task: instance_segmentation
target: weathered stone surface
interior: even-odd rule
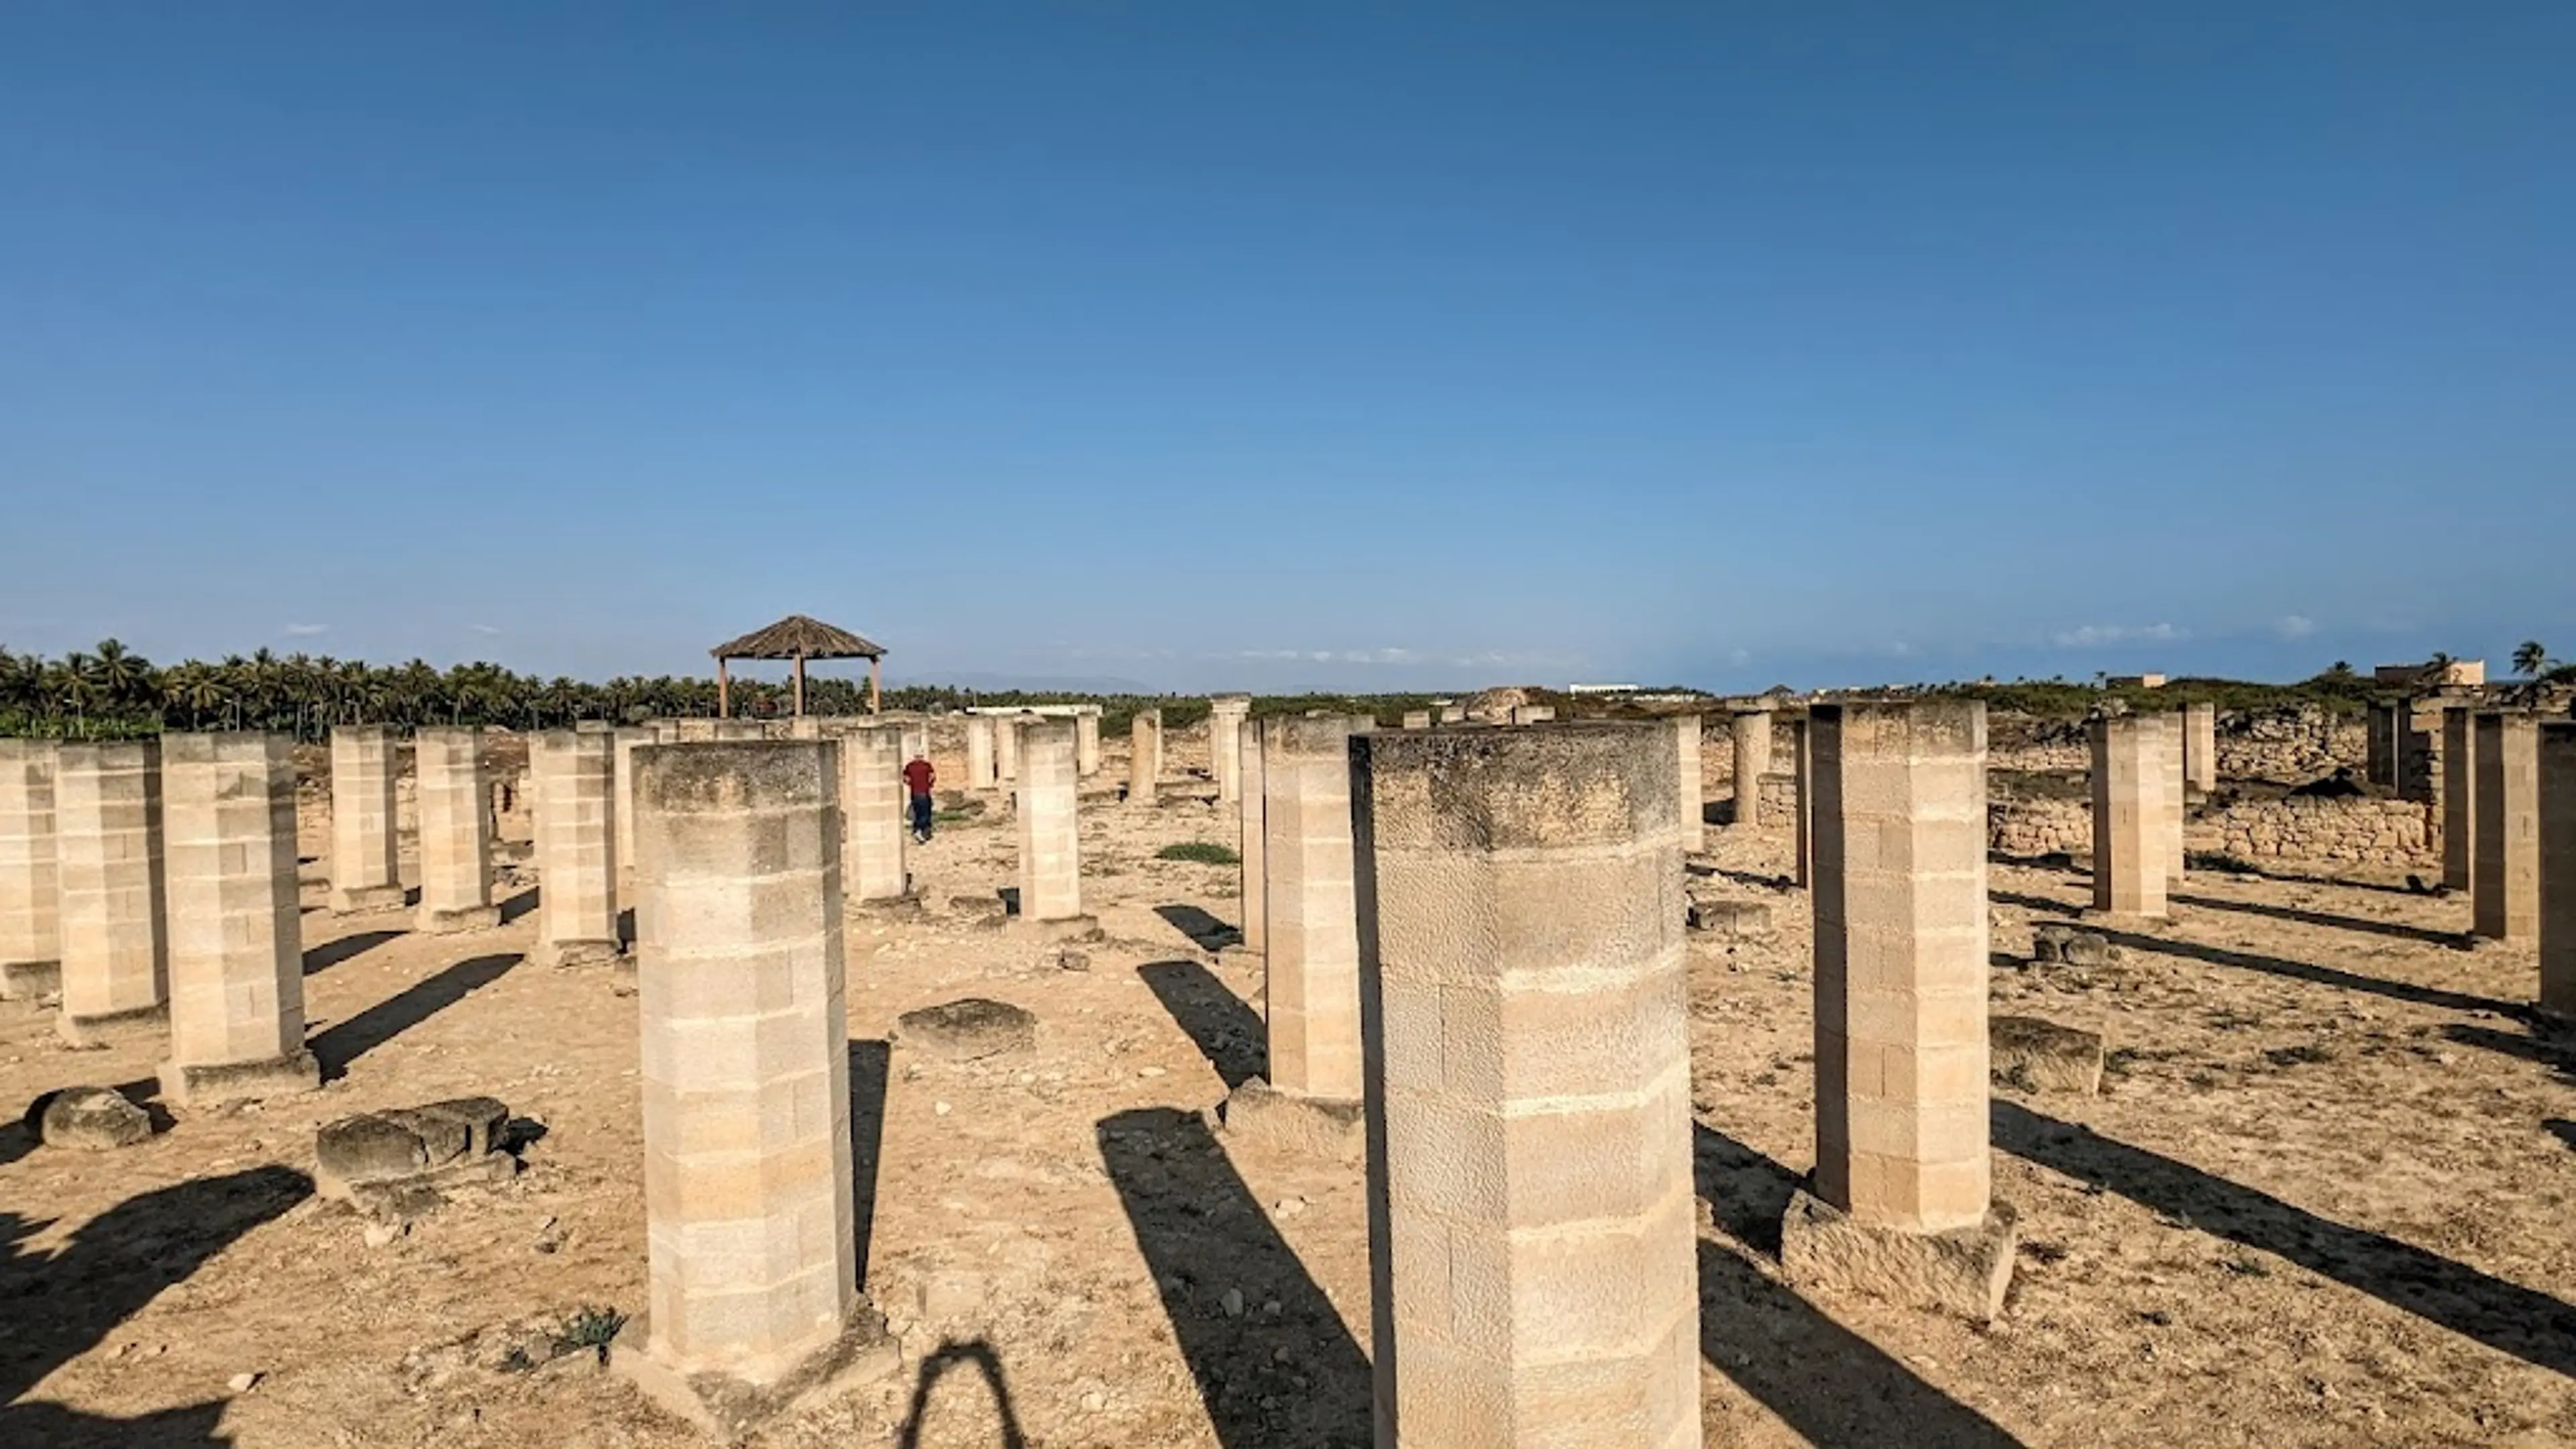
[[[2089,1095],[2097,1093],[2104,1066],[2105,1044],[2101,1034],[2064,1026],[2035,1017],[2006,1015],[1990,1017],[1990,1058],[1992,1079],[2033,1091],[2061,1091]]]
[[[2036,961],[2090,967],[2106,966],[2113,958],[2113,950],[2104,934],[2084,930],[2062,923],[2048,922],[2033,926],[2034,957]]]
[[[733,1442],[759,1422],[813,1405],[887,1377],[901,1367],[901,1351],[886,1329],[882,1315],[861,1296],[836,1339],[796,1363],[781,1377],[760,1383],[720,1372],[688,1373],[648,1352],[652,1332],[649,1314],[637,1314],[623,1326],[609,1348],[610,1370],[631,1382],[650,1403],[725,1442]]]
[[[1712,933],[1731,941],[1763,942],[1772,939],[1775,933],[1769,903],[1718,897],[1692,899],[1688,909],[1687,924],[1691,930]]]
[[[1032,1013],[1011,1004],[983,998],[968,998],[906,1012],[896,1020],[895,1041],[949,1060],[964,1061],[1035,1047],[1037,1020]]]
[[[29,961],[23,962],[0,963],[0,1001],[37,1001],[50,997],[58,997],[61,990],[61,969],[58,961]]]
[[[1996,1201],[1982,1224],[1932,1234],[1869,1226],[1803,1189],[1795,1193],[1782,1221],[1782,1273],[1794,1286],[1863,1295],[1953,1314],[1978,1322],[1990,1321],[2000,1312],[2011,1274],[2017,1242],[2017,1225],[2011,1205]]]
[[[199,1108],[226,1102],[252,1100],[316,1090],[320,1085],[319,1061],[306,1049],[275,1057],[257,1060],[216,1063],[163,1062],[157,1072],[163,1096],[174,1105]]]
[[[1260,1078],[1249,1079],[1232,1092],[1220,1109],[1221,1127],[1228,1137],[1328,1160],[1358,1163],[1365,1149],[1365,1125],[1362,1103],[1299,1096],[1280,1092]]]
[[[110,1150],[140,1143],[153,1135],[148,1113],[113,1089],[83,1086],[62,1089],[39,1098],[28,1113],[28,1127],[46,1146],[82,1150]]]
[[[443,1199],[437,1189],[448,1184],[506,1179],[517,1165],[504,1149],[508,1108],[493,1098],[475,1097],[356,1115],[324,1124],[316,1133],[316,1196],[345,1203],[389,1221],[406,1221],[437,1207]]]

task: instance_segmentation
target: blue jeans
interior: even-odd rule
[[[911,823],[915,835],[926,837],[931,833],[933,820],[933,797],[926,795],[912,795],[910,799]]]

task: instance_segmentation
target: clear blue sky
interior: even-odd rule
[[[2149,668],[2283,677],[2444,651],[2494,660],[2532,634],[2576,655],[2576,5],[2394,4],[692,6],[27,4],[0,6],[0,644],[58,654],[112,633],[154,658],[271,648],[599,675],[703,670],[706,644],[799,610],[886,641],[891,675],[1122,678],[1180,690],[1622,679],[1732,687]]]

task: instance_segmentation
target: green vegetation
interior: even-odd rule
[[[1240,864],[1240,858],[1236,851],[1223,845],[1209,842],[1184,842],[1166,846],[1157,851],[1156,858],[1162,860],[1191,862],[1219,866]]]
[[[1930,694],[1983,700],[1992,710],[2017,712],[2044,719],[2078,719],[2109,701],[2118,701],[2135,710],[2171,709],[2187,703],[2212,703],[2223,711],[2259,712],[2313,706],[2335,713],[2357,713],[2372,700],[2397,693],[2354,671],[2348,663],[2338,662],[2324,672],[2295,684],[2282,685],[2193,677],[2172,679],[2157,689],[2064,680],[1962,683],[1934,686]]]

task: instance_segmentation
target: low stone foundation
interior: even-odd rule
[[[301,1050],[283,1057],[250,1062],[203,1064],[161,1063],[158,1073],[163,1097],[173,1105],[200,1108],[235,1101],[255,1100],[314,1091],[321,1085],[317,1059],[309,1051]]]
[[[609,1346],[609,1370],[630,1382],[649,1402],[725,1442],[733,1442],[762,1421],[824,1401],[890,1375],[900,1367],[901,1355],[881,1316],[863,1295],[837,1338],[771,1377],[758,1380],[717,1372],[684,1373],[652,1356],[650,1315],[639,1313],[625,1323]]]
[[[1795,1192],[1782,1221],[1782,1266],[1784,1277],[1800,1288],[1818,1286],[1949,1313],[1978,1322],[1988,1322],[2000,1312],[2013,1268],[2018,1232],[2011,1206],[1998,1200],[1979,1227],[1937,1234],[1919,1234],[1865,1225],[1803,1189]]]
[[[58,961],[12,962],[0,965],[0,1001],[35,1001],[46,997],[59,995],[61,988],[61,969]]]
[[[335,915],[357,914],[400,909],[408,903],[407,888],[394,884],[343,889],[335,887],[328,894],[328,908]]]
[[[433,910],[424,908],[419,913],[415,929],[424,934],[455,934],[495,929],[501,924],[498,906],[483,906]]]
[[[1365,1122],[1361,1103],[1308,1098],[1281,1092],[1257,1076],[1240,1085],[1219,1108],[1220,1127],[1226,1136],[1329,1160],[1357,1163],[1365,1151]]]
[[[168,1028],[168,1006],[166,1002],[126,1011],[77,1016],[66,1013],[59,1016],[56,1023],[58,1037],[75,1049],[103,1048],[115,1039],[165,1034]]]
[[[2195,809],[2186,822],[2186,846],[2190,852],[2228,855],[2256,865],[2274,862],[2319,866],[2362,865],[2429,871],[2440,869],[2438,832],[2431,819],[2432,807],[2416,802],[2363,797],[2291,797],[2271,800],[2241,800],[2216,809]],[[2080,800],[1992,801],[1988,815],[1988,847],[2001,857],[2028,860],[2056,855],[2089,860],[2093,842],[2089,806]]]
[[[2090,1095],[2097,1093],[2105,1063],[2104,1039],[2100,1034],[2060,1025],[2035,1017],[1999,1015],[1989,1021],[1991,1074],[1996,1081],[2030,1091],[2058,1091]]]
[[[315,1193],[320,1199],[343,1203],[385,1221],[400,1222],[423,1216],[444,1202],[442,1187],[507,1180],[517,1169],[502,1140],[509,1117],[508,1107],[494,1099],[479,1096],[345,1117],[321,1126],[316,1133]]]

